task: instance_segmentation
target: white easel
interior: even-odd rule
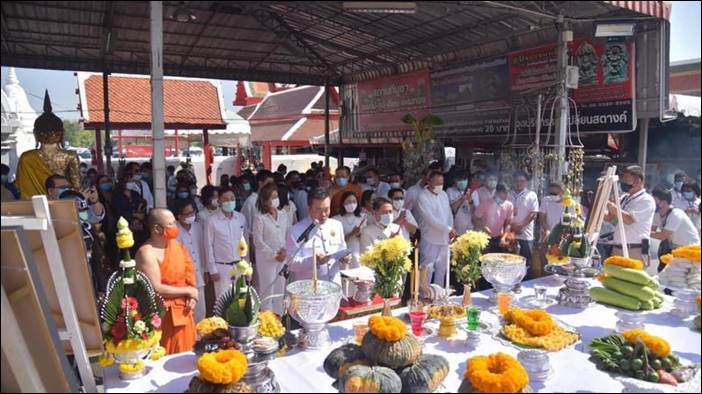
[[[624,257],[629,257],[628,247],[624,231],[624,225],[620,202],[619,188],[618,186],[619,178],[616,174],[617,166],[610,166],[604,176],[599,183],[591,211],[585,228],[585,232],[591,245],[593,245],[592,251],[594,250],[599,238],[600,233],[610,196],[614,194],[614,203],[617,208],[617,225],[615,230],[620,234],[622,253]]]
[[[57,330],[61,341],[69,341],[85,392],[93,393],[97,392],[96,382],[92,371],[85,343],[80,330],[79,320],[70,290],[68,280],[46,197],[42,195],[31,197],[35,216],[2,216],[2,227],[20,227],[32,231],[39,231],[46,255],[52,257],[47,259],[51,275],[56,291],[56,296],[63,301],[59,303],[66,328]]]

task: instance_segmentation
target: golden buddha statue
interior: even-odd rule
[[[47,178],[54,174],[65,176],[74,190],[78,190],[80,185],[79,170],[79,158],[75,152],[63,149],[62,145],[64,133],[63,121],[52,112],[48,89],[45,93],[43,113],[35,120],[33,133],[38,144],[40,144],[39,148],[22,153],[18,163],[16,186],[19,190],[22,199],[29,199],[35,195],[45,195],[47,192],[45,188],[45,182]]]

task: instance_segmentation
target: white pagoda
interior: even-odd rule
[[[33,128],[34,122],[38,115],[29,103],[26,93],[22,87],[18,78],[14,67],[10,67],[8,72],[6,85],[2,88],[2,163],[7,164],[11,169],[11,175],[16,170],[16,166],[19,156],[24,152],[35,148],[36,143],[33,134]]]

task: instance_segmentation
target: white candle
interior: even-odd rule
[[[445,290],[447,299],[448,299],[449,293],[450,273],[450,267],[451,269],[450,260],[450,243],[449,246],[447,253],[447,258],[446,277]]]
[[[313,256],[313,284],[314,292],[317,293],[317,264],[316,243],[316,238],[313,238],[312,242]]]

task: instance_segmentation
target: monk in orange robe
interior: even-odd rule
[[[192,260],[186,248],[177,240],[178,230],[175,217],[169,210],[159,208],[151,210],[149,217],[150,238],[138,251],[135,257],[137,268],[145,274],[151,281],[156,292],[164,298],[166,306],[166,313],[162,321],[162,335],[161,344],[166,350],[167,354],[191,351],[196,341],[195,323],[193,317],[193,311],[199,296],[196,285]]]

